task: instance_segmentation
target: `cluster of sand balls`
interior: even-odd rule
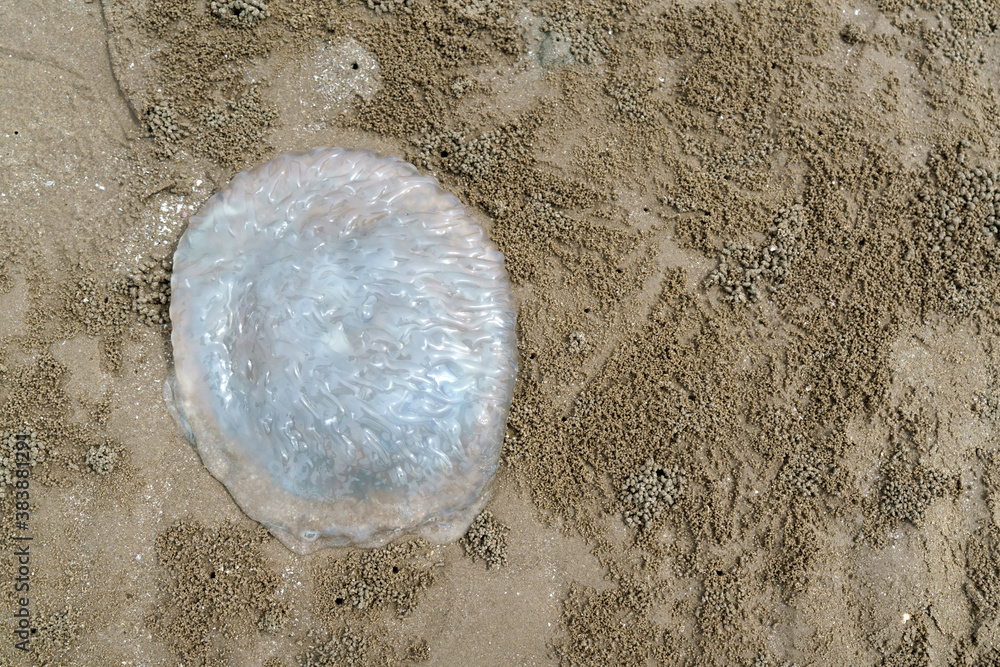
[[[867,40],[867,36],[863,27],[857,24],[846,24],[841,30],[840,37],[846,43],[851,45],[864,44]]]
[[[981,231],[985,234],[997,235],[1000,231],[998,224],[997,210],[1000,205],[1000,171],[989,172],[981,168],[958,172],[959,187],[956,193],[944,193],[940,215],[935,220],[940,240],[950,241],[956,226],[962,224],[964,216],[972,221],[981,223]]]
[[[985,64],[986,60],[984,52],[965,34],[952,28],[946,29],[927,30],[923,33],[930,51],[937,53],[955,63],[963,63],[970,66],[976,66]]]
[[[947,475],[939,471],[929,469],[921,465],[907,465],[901,454],[897,451],[892,457],[886,467],[883,486],[881,490],[879,507],[883,516],[895,522],[906,520],[918,527],[922,525],[927,507],[936,499],[943,497],[947,490],[949,479]]]
[[[369,9],[373,11],[378,15],[391,13],[398,10],[408,13],[412,13],[413,0],[367,0],[367,5]]]
[[[120,455],[117,449],[108,443],[92,446],[88,451],[85,458],[86,465],[95,473],[102,476],[108,475],[112,473],[119,459]]]
[[[940,296],[963,314],[994,307],[991,288],[993,268],[1000,259],[1000,223],[997,218],[1000,205],[1000,171],[964,167],[970,142],[961,140],[953,155],[933,154],[928,157],[928,163],[936,177],[936,185],[919,193],[915,224],[933,261],[938,262],[944,270]],[[906,255],[909,261],[914,255],[912,251]]]
[[[541,52],[539,56],[543,58],[542,66],[565,65],[574,61],[583,64],[594,64],[600,59],[602,52],[606,52],[607,44],[604,35],[590,22],[585,14],[573,9],[556,9],[543,20],[541,28],[550,44],[544,47],[546,52],[544,56]],[[570,53],[569,59],[556,54],[565,48]]]
[[[921,195],[923,200],[937,207],[931,217],[931,228],[927,234],[928,240],[932,245],[931,250],[950,258],[955,251],[955,243],[967,244],[968,232],[978,228],[982,234],[997,236],[1000,232],[998,223],[997,210],[1000,205],[998,190],[1000,186],[1000,172],[977,168],[957,172],[955,181],[950,189],[941,189],[936,196],[928,192]]]
[[[817,463],[812,455],[807,454],[791,456],[779,476],[779,485],[790,492],[803,497],[816,497],[819,493],[824,472]]]
[[[721,253],[718,266],[708,279],[708,285],[720,285],[726,299],[734,303],[757,302],[762,298],[761,286],[767,282],[767,289],[774,292],[778,289],[797,252],[803,225],[804,211],[800,205],[780,209],[775,223],[769,227],[767,241],[762,245],[727,243]]]
[[[163,259],[147,259],[140,262],[138,275],[132,276],[128,289],[128,295],[132,302],[132,310],[140,321],[151,326],[164,326],[169,324],[169,310],[171,291],[172,258],[168,257]]]
[[[507,564],[507,540],[509,529],[498,521],[490,511],[483,511],[472,523],[467,533],[460,541],[467,555],[476,560],[483,560],[489,569],[498,569]]]
[[[376,616],[393,607],[399,619],[405,617],[417,606],[423,592],[435,582],[434,564],[426,560],[429,546],[424,540],[411,540],[368,551],[354,551],[345,558],[333,561],[319,573],[318,584],[323,605],[338,617],[341,606]]]
[[[470,138],[460,132],[452,131],[425,134],[420,141],[420,153],[416,160],[418,164],[429,167],[439,161],[442,167],[453,174],[475,179],[481,178],[495,169],[505,156],[509,157],[512,143],[524,138],[528,128],[521,121],[515,120],[500,128],[496,128],[477,137]]]
[[[176,111],[166,99],[154,104],[146,114],[146,120],[150,133],[156,141],[159,153],[168,158],[173,156],[176,144],[191,135],[189,129],[178,119]]]
[[[581,331],[575,331],[570,333],[568,338],[569,342],[569,352],[572,354],[583,354],[589,351],[589,343],[586,334]]]
[[[963,0],[959,2],[948,1],[936,3],[935,8],[938,28],[925,28],[920,34],[927,44],[928,49],[954,62],[958,62],[971,66],[984,65],[987,60],[982,40],[991,37],[997,30],[998,16],[995,10],[995,5],[989,0]]]
[[[271,15],[267,4],[261,0],[212,0],[210,7],[213,13],[228,22],[252,28]]]
[[[621,488],[621,499],[625,507],[624,520],[628,527],[644,527],[660,516],[662,511],[671,507],[684,492],[687,486],[687,477],[677,465],[665,468],[656,466],[652,460],[648,460],[638,471],[629,476]]]

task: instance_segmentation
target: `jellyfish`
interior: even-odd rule
[[[223,484],[239,507],[297,553],[332,546],[377,547],[408,534],[444,544],[460,537],[485,504],[497,468],[517,369],[514,301],[502,256],[472,213],[436,181],[402,160],[353,149],[321,148],[285,154],[234,177],[193,216],[174,253],[171,306],[173,370],[163,389],[169,408],[212,475]]]

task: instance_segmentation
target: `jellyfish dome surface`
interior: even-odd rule
[[[459,538],[484,505],[498,463],[517,367],[514,303],[502,256],[461,201],[406,162],[359,150],[324,148],[284,155],[240,174],[204,204],[180,239],[173,262],[171,315],[174,372],[164,388],[169,407],[194,444],[205,466],[227,489],[245,513],[261,523],[293,551],[307,553],[326,546],[380,546],[401,535],[418,535],[440,544]]]

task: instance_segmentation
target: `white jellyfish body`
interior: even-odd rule
[[[239,506],[296,552],[306,553],[325,546],[379,546],[402,534],[416,534],[441,544],[459,538],[482,508],[497,466],[516,373],[515,310],[502,256],[460,201],[406,162],[362,151],[337,148],[287,154],[238,175],[193,216],[174,256],[170,313],[175,370],[166,390],[169,404],[191,438],[206,468],[227,487]]]

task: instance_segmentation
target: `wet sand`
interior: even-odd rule
[[[858,3],[518,3],[500,0],[198,2],[194,0],[17,3],[0,17],[0,585],[0,664],[251,665],[431,664],[976,665],[1000,660],[1000,513],[998,293],[1000,282],[997,66],[999,8],[979,0]],[[436,177],[479,214],[506,258],[517,298],[520,372],[490,514],[464,542],[442,546],[405,540],[384,549],[294,555],[243,514],[177,431],[161,397],[171,360],[166,307],[171,254],[189,215],[236,172],[284,151],[324,145],[361,147],[405,158]],[[26,639],[15,633],[27,613]]]

